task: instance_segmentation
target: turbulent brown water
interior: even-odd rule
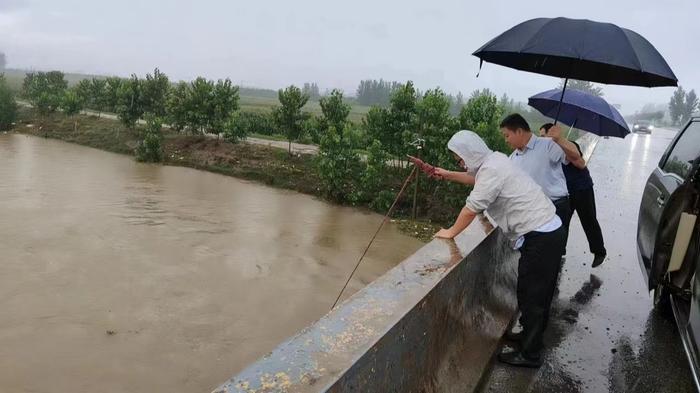
[[[325,313],[382,217],[328,204],[309,197],[192,169],[134,163],[130,158],[62,142],[21,135],[0,135],[0,391],[5,392],[207,392]],[[401,234],[391,224],[382,231],[348,291],[354,292],[414,252],[422,243]]]

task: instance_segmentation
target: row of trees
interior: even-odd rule
[[[397,82],[392,82],[381,80],[364,80],[360,82],[356,92],[356,99],[359,104],[368,106],[373,105],[377,105],[384,106],[388,105],[393,94],[401,85]]]
[[[116,113],[120,121],[129,128],[134,129],[138,121],[144,118],[149,118],[148,126],[137,149],[137,158],[147,161],[162,160],[162,147],[158,145],[160,153],[154,152],[144,155],[143,145],[147,143],[150,150],[154,148],[153,142],[162,140],[162,135],[149,139],[149,134],[158,133],[159,135],[163,117],[167,115],[166,101],[170,91],[170,84],[166,75],[156,69],[153,74],[148,74],[144,80],[134,75],[128,79],[115,78],[83,80],[70,89],[63,73],[58,71],[29,73],[25,76],[22,87],[22,96],[43,115],[48,115],[59,110],[70,117],[87,108],[100,112],[107,111]],[[75,119],[75,130],[79,125]]]
[[[359,204],[367,204],[380,211],[387,209],[400,185],[396,180],[405,177],[410,169],[405,163],[406,155],[419,155],[427,161],[445,167],[455,167],[454,159],[446,148],[447,142],[457,129],[471,129],[478,133],[492,149],[508,153],[509,149],[499,131],[498,124],[506,109],[500,105],[498,98],[488,90],[475,91],[460,110],[457,116],[450,114],[454,99],[438,88],[419,93],[411,82],[396,86],[386,107],[373,106],[360,127],[361,133],[360,145],[364,147],[364,158],[357,154],[357,148],[352,144],[353,125],[347,121],[348,108],[342,106],[342,96],[327,105],[336,110],[324,110],[323,115],[327,126],[321,140],[317,166],[323,192],[331,199]],[[417,205],[432,217],[448,216],[463,203],[466,190],[462,186],[422,178],[416,193]],[[331,122],[332,114],[337,114]]]
[[[680,86],[678,86],[671,98],[668,107],[672,124],[675,125],[683,124],[688,121],[695,111],[699,109],[699,101],[694,89],[687,92]]]
[[[350,110],[343,100],[342,92],[335,90],[320,100],[321,106],[328,115],[316,118],[301,110],[313,94],[318,94],[318,85],[308,83],[303,90],[294,86],[278,91],[279,106],[270,113],[239,113],[239,88],[233,85],[229,79],[213,81],[200,77],[191,82],[182,82],[172,85],[167,75],[157,69],[143,79],[133,74],[129,79],[114,78],[83,80],[70,89],[63,73],[57,71],[28,73],[23,83],[22,94],[41,114],[46,115],[60,110],[69,115],[74,115],[85,109],[101,112],[114,112],[126,127],[134,129],[139,120],[149,119],[147,129],[152,130],[157,122],[167,122],[175,130],[192,134],[223,134],[227,140],[235,142],[252,133],[267,133],[278,132],[287,135],[291,154],[291,142],[300,138],[302,134],[312,134],[315,140],[320,141],[320,135],[330,124],[343,128]],[[150,138],[152,143],[158,138]]]

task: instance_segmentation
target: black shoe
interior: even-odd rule
[[[600,265],[605,261],[606,255],[604,254],[596,254],[592,263],[592,267],[594,268]]]
[[[509,330],[503,336],[505,340],[513,342],[519,342],[523,339],[523,335],[522,331],[515,333]]]
[[[530,358],[525,356],[519,351],[511,351],[507,352],[501,352],[498,356],[498,360],[503,363],[518,367],[538,368],[542,365],[542,361],[540,357],[536,358]]]

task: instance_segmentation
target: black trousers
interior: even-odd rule
[[[522,327],[523,338],[521,342],[521,350],[523,355],[534,358],[539,357],[543,346],[543,334],[547,326],[551,304],[561,266],[561,252],[565,234],[565,229],[561,227],[555,231],[547,233],[539,232],[531,232],[525,235],[525,241],[520,250],[521,255],[519,260],[518,271],[517,294],[518,306],[521,312],[520,323]]]
[[[575,210],[578,215],[589,244],[590,252],[596,255],[606,255],[606,250],[604,246],[604,242],[601,229],[596,216],[596,210],[595,197],[593,187],[584,190],[571,192],[570,197],[571,209],[569,217],[569,221]]]
[[[561,220],[563,224],[564,230],[564,239],[562,251],[562,255],[566,255],[566,246],[568,242],[569,226],[572,215],[572,210],[569,197],[564,197],[559,199],[552,201],[556,209],[556,214]]]

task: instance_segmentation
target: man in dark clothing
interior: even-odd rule
[[[570,164],[566,165],[562,165],[569,194],[570,205],[571,207],[569,221],[575,210],[577,212],[588,241],[590,252],[595,256],[591,267],[596,267],[604,262],[607,253],[605,248],[601,229],[596,216],[596,209],[592,178],[587,167],[581,169]],[[540,129],[540,135],[546,136],[553,123],[546,123]],[[576,142],[572,142],[576,147],[580,155],[583,156],[580,147]]]

